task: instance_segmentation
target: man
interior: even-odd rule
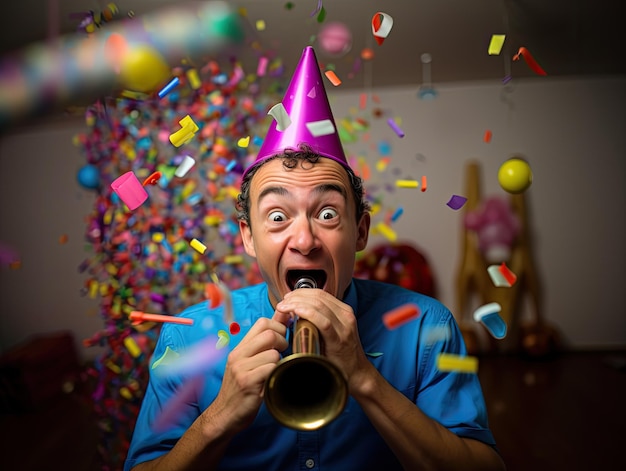
[[[229,355],[215,361],[203,375],[157,375],[159,359],[169,351],[181,352],[221,329],[228,329],[221,308],[208,311],[206,302],[189,308],[181,315],[195,320],[194,327],[165,325],[155,351],[151,378],[137,423],[125,469],[200,470],[291,470],[295,469],[366,470],[427,469],[504,470],[487,424],[484,400],[476,375],[437,371],[436,360],[438,353],[466,354],[462,338],[450,312],[436,300],[395,286],[352,278],[356,252],[365,249],[371,220],[360,180],[350,169],[339,141],[314,52],[307,47],[282,102],[292,123],[279,131],[273,122],[254,164],[244,173],[238,206],[242,239],[246,252],[256,259],[265,283],[232,292],[232,310],[242,332],[232,336]],[[288,354],[287,329],[294,315],[314,323],[324,341],[326,358],[337,366],[346,378],[349,396],[345,410],[334,421],[317,431],[300,431],[282,426],[269,414],[263,400],[265,382],[283,353]],[[419,306],[420,317],[393,330],[386,329],[380,318],[385,312],[409,302]],[[304,274],[315,280],[318,289],[293,289],[296,280]],[[307,123],[332,122],[325,133],[313,135]],[[177,397],[184,396],[174,414],[164,413]],[[446,338],[430,340],[428,334],[445,328]],[[168,416],[167,427],[160,426],[163,414]],[[303,389],[317,386],[309,383],[298,385]]]

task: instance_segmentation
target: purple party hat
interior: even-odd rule
[[[282,153],[287,148],[296,149],[302,144],[306,144],[315,152],[320,155],[331,159],[350,169],[344,153],[327,96],[315,53],[311,46],[307,46],[304,51],[284,96],[282,103],[274,106],[269,112],[274,118],[253,164],[248,167],[244,173],[244,177],[250,169],[269,158]]]

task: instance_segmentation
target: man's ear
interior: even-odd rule
[[[358,235],[357,233],[356,248],[356,252],[364,250],[367,244],[368,239],[371,220],[370,213],[366,211],[362,215],[357,227]]]
[[[253,241],[253,239],[250,224],[243,220],[239,220],[239,227],[242,238],[243,245],[246,252],[249,256],[256,258],[256,254]]]

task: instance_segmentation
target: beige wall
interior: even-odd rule
[[[455,306],[453,282],[459,259],[460,214],[444,205],[452,194],[463,194],[463,167],[469,159],[478,159],[483,165],[483,195],[503,194],[495,178],[500,164],[515,152],[526,156],[532,167],[535,179],[528,193],[536,260],[544,290],[542,308],[547,319],[557,325],[572,348],[609,348],[626,346],[626,314],[624,306],[625,266],[626,144],[626,78],[561,80],[548,77],[516,83],[506,94],[501,84],[485,83],[439,87],[439,96],[433,101],[418,100],[415,88],[376,90],[386,117],[371,119],[370,141],[345,145],[349,154],[365,156],[375,172],[375,162],[380,158],[370,144],[386,138],[392,145],[392,162],[386,174],[375,175],[370,183],[395,181],[391,169],[397,167],[402,178],[428,176],[429,189],[424,193],[406,190],[385,194],[385,207],[403,207],[404,213],[394,226],[400,239],[414,242],[430,259],[438,282],[441,300],[451,308]],[[91,209],[93,196],[77,184],[75,174],[84,161],[70,140],[85,128],[82,120],[58,120],[52,124],[18,127],[0,137],[0,240],[16,247],[22,255],[22,269],[15,271],[0,266],[0,349],[6,349],[32,334],[71,328],[79,341],[103,327],[95,301],[78,296],[84,280],[76,268],[86,256],[83,240],[85,217]],[[341,92],[341,88],[329,90],[337,121],[359,105],[359,92]],[[400,118],[406,137],[399,139],[385,122],[388,116]],[[486,128],[493,132],[491,144],[482,142]],[[67,245],[57,243],[62,233],[70,236]],[[81,352],[88,357],[97,353],[92,349]],[[418,153],[425,157],[424,162],[415,158]]]

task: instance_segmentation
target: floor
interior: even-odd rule
[[[481,359],[479,373],[489,414],[490,426],[509,471],[544,470],[600,470],[617,469],[624,460],[623,443],[626,420],[626,351],[617,352],[574,353],[561,355],[549,360],[542,361],[511,357],[493,357]]]
[[[513,356],[487,356],[480,359],[479,375],[488,407],[491,427],[509,471],[531,470],[535,471],[615,469],[624,461],[621,447],[623,443],[623,429],[626,422],[626,351],[616,352],[594,352],[562,354],[550,359],[540,361]],[[8,413],[0,414],[0,469],[26,471],[48,469],[87,471],[99,469],[96,448],[98,441],[97,428],[86,401],[79,394],[65,394],[37,412]]]

